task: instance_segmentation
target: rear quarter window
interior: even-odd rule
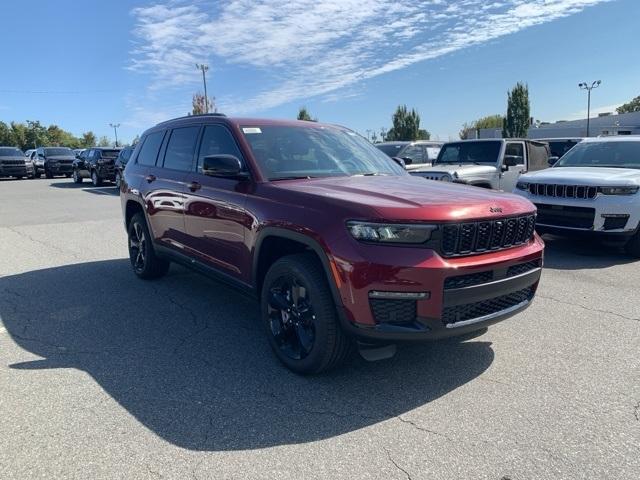
[[[159,131],[148,134],[144,140],[137,158],[137,163],[142,165],[153,166],[156,164],[156,160],[164,137],[165,131]]]

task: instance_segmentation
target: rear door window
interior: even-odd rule
[[[401,158],[407,158],[411,159],[413,164],[417,164],[424,163],[423,153],[423,149],[421,145],[412,145],[405,148],[401,153]]]
[[[167,146],[163,164],[164,168],[182,171],[192,171],[193,159],[197,140],[200,130],[200,126],[193,126],[191,127],[177,128],[172,130]]]
[[[145,139],[137,158],[137,163],[143,165],[150,165],[152,166],[156,164],[156,160],[164,137],[165,131],[159,131],[148,134]]]
[[[515,142],[511,143],[507,143],[505,152],[505,156],[510,156],[516,159],[518,164],[524,165],[524,144],[519,142]]]

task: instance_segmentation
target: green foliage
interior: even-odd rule
[[[76,137],[72,134],[56,125],[44,126],[38,121],[27,120],[26,123],[12,122],[8,126],[5,122],[0,122],[0,145],[11,146],[15,146],[24,150],[44,146],[64,146],[72,148],[84,148],[96,145],[96,135],[91,131],[83,133],[80,138]]]
[[[316,122],[319,120],[316,118],[312,118],[310,114],[310,113],[305,106],[301,106],[299,110],[297,118],[297,120],[308,121],[312,121]]]
[[[205,98],[204,94],[198,93],[193,94],[192,101],[192,110],[191,114],[195,115],[206,114],[204,113],[214,112],[214,107],[213,103],[210,98]]]
[[[459,133],[460,139],[473,138],[473,132],[479,129],[499,129],[503,128],[504,122],[504,116],[498,114],[482,117],[470,123],[464,123],[460,132]]]
[[[112,145],[110,141],[107,136],[102,136],[98,141],[97,145],[95,146],[104,147],[108,147]]]
[[[507,113],[503,123],[503,137],[508,138],[519,138],[526,137],[530,123],[530,106],[528,92],[528,86],[519,81],[514,88],[508,94],[508,98]]]
[[[393,126],[384,136],[384,140],[389,141],[411,141],[421,139],[429,140],[431,134],[426,130],[420,128],[420,115],[412,108],[410,112],[406,105],[398,106],[392,118]]]
[[[625,104],[622,105],[616,109],[618,114],[637,112],[640,111],[640,96],[637,96],[629,102]]]

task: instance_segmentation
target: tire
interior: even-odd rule
[[[45,170],[45,177],[48,179],[53,179],[53,174],[47,170]]]
[[[73,175],[69,173],[65,174],[66,179],[67,178],[69,178]]]
[[[133,271],[139,278],[147,280],[159,278],[165,275],[168,271],[171,263],[165,259],[158,257],[154,250],[151,238],[144,215],[141,213],[136,213],[132,218],[128,227],[128,244],[129,256]]]
[[[97,187],[102,185],[102,180],[96,171],[97,170],[92,170],[91,173],[91,178],[93,186]]]
[[[17,176],[15,177],[18,181],[19,180],[23,179],[23,176]]]
[[[340,326],[331,292],[323,269],[317,258],[311,254],[297,254],[284,257],[275,262],[266,274],[262,287],[261,298],[261,314],[268,340],[275,354],[284,365],[294,372],[300,374],[316,374],[338,367],[347,359],[352,350],[352,343]],[[283,304],[296,297],[293,303]]]
[[[117,171],[115,175],[115,179],[114,182],[117,188],[120,189],[121,183],[121,175],[119,171]]]
[[[640,231],[637,231],[631,238],[625,246],[626,253],[635,258],[640,258]]]
[[[73,175],[73,179],[74,183],[79,184],[80,184],[83,182],[83,178],[80,176],[79,172],[75,169],[74,168]]]

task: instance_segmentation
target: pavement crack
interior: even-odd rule
[[[72,256],[75,260],[84,260],[75,252],[61,248],[57,245],[53,243],[50,243],[35,237],[14,227],[6,226],[8,230],[29,241],[43,246],[51,249],[59,253],[64,255],[68,255]]]
[[[408,480],[412,480],[412,478],[408,471],[401,467],[393,458],[390,453],[387,449],[383,447],[386,453],[388,460],[393,464],[396,469],[402,472],[403,472],[407,479]]]
[[[639,402],[635,405],[634,410],[634,414],[636,421],[640,421],[640,402]]]
[[[420,431],[445,438],[446,440],[451,441],[451,438],[444,434],[433,430],[428,429],[419,425],[412,421],[402,417],[401,415],[394,417],[401,422],[407,424]]]
[[[536,294],[537,297],[557,302],[566,305],[581,308],[588,311],[616,316],[616,317],[631,321],[640,322],[640,318],[631,317],[615,312],[607,310],[594,308],[586,306],[581,304],[568,302],[563,300],[558,299],[554,297],[548,296],[541,294]]]

